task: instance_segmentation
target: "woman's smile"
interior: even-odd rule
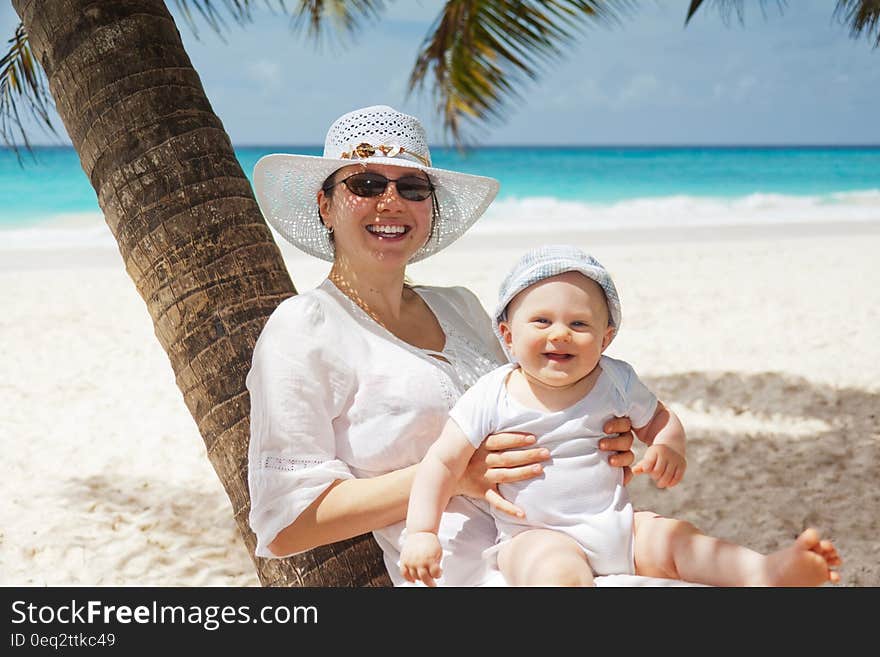
[[[411,227],[406,225],[382,223],[383,224],[370,224],[366,226],[367,232],[378,239],[384,241],[390,241],[401,240],[405,235],[411,231]]]

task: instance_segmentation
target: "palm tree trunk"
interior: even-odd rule
[[[56,107],[95,191],[106,220],[117,241],[126,268],[148,308],[158,338],[169,357],[180,390],[206,444],[208,456],[229,497],[238,527],[251,555],[256,542],[248,526],[247,448],[249,437],[249,397],[244,384],[256,338],[276,305],[296,292],[219,118],[214,114],[166,6],[158,0],[12,0],[28,32],[33,51],[45,71]],[[390,585],[377,544],[367,535],[283,560],[254,559],[262,585],[333,586]]]

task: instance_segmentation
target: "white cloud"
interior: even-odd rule
[[[621,89],[616,98],[614,104],[619,107],[624,107],[644,103],[651,104],[655,102],[662,93],[661,84],[654,75],[639,74],[633,78]]]
[[[271,60],[261,59],[255,61],[247,66],[247,72],[253,79],[259,83],[263,93],[273,93],[279,90],[283,81],[281,69],[279,62]]]
[[[717,82],[713,88],[713,97],[716,101],[740,103],[751,102],[759,99],[761,86],[760,81],[755,75],[747,74],[738,79],[727,83]]]

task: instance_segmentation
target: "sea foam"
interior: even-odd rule
[[[39,221],[29,221],[25,225],[0,228],[0,250],[69,249],[117,248],[117,244],[101,213],[84,212],[53,215]]]
[[[652,198],[639,198],[604,204],[561,200],[549,197],[511,198],[496,200],[472,230],[481,233],[530,232],[540,229],[610,230],[643,227],[672,227],[781,224],[790,223],[828,223],[858,221],[880,221],[880,189],[866,191],[833,193],[826,196],[797,196],[759,193],[733,198],[687,196],[681,195]]]
[[[478,234],[526,233],[546,230],[581,231],[638,228],[782,224],[791,223],[829,223],[861,221],[880,221],[880,189],[851,192],[839,192],[821,196],[802,196],[771,194],[759,194],[730,198],[679,195],[653,198],[639,198],[605,204],[563,200],[550,197],[503,198],[496,200],[471,230]],[[43,219],[0,229],[0,250],[103,248],[116,248],[116,243],[100,212],[59,214]]]

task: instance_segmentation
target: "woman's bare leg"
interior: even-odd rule
[[[535,529],[520,533],[500,548],[498,556],[499,568],[510,586],[563,586],[567,587],[594,586],[593,574],[584,551],[575,540],[563,533],[551,530]]]
[[[652,513],[643,512],[635,514],[635,558],[636,574],[657,577],[670,578],[718,586],[818,586],[828,581],[837,582],[841,577],[832,568],[840,565],[841,560],[836,549],[830,541],[822,539],[815,529],[807,529],[787,548],[765,555],[745,547],[702,534],[696,527],[684,521],[665,518]]]

